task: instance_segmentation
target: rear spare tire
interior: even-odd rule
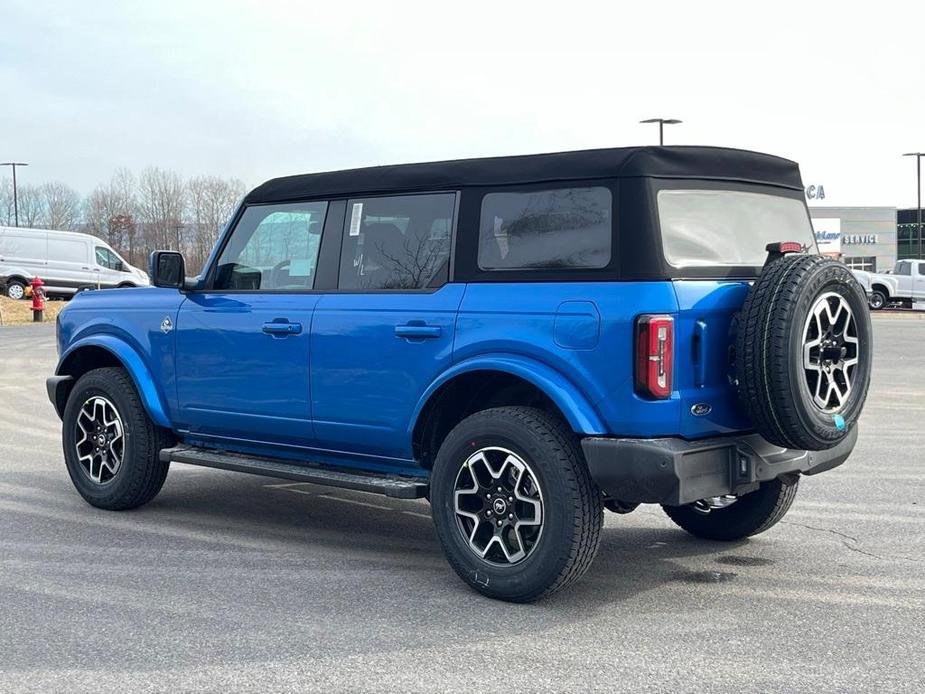
[[[848,268],[835,260],[813,255],[787,255],[768,263],[750,290],[743,307],[736,339],[736,374],[740,399],[758,432],[771,443],[791,449],[822,450],[836,446],[856,424],[865,401],[870,379],[872,332],[865,293]]]

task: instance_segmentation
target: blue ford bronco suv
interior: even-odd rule
[[[113,511],[138,507],[158,494],[172,461],[429,501],[438,537],[453,569],[474,589],[494,598],[530,602],[573,582],[585,572],[598,549],[604,509],[626,514],[641,504],[659,504],[677,525],[701,539],[737,540],[766,530],[782,518],[795,498],[800,475],[820,473],[843,463],[853,449],[871,372],[871,326],[864,292],[844,264],[817,254],[797,164],[760,153],[707,147],[637,147],[380,167],[277,178],[251,191],[236,211],[199,276],[187,279],[181,254],[158,250],[151,255],[152,288],[83,292],[58,318],[59,365],[46,385],[62,422],[64,456],[71,480],[87,503]]]

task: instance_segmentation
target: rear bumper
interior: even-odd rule
[[[856,444],[858,431],[855,425],[844,440],[833,448],[823,451],[807,451],[778,448],[757,434],[690,441],[677,438],[632,439],[589,437],[582,440],[582,446],[592,477],[598,486],[612,498],[631,503],[660,503],[668,505],[682,505],[710,497],[754,491],[760,483],[789,473],[816,474],[836,467],[846,460]]]

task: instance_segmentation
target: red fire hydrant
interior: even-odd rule
[[[43,318],[43,314],[46,304],[45,290],[43,289],[44,283],[39,277],[35,277],[31,282],[32,292],[32,300],[33,322],[42,322]]]

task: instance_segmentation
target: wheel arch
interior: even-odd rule
[[[136,350],[124,341],[114,337],[105,335],[82,339],[66,350],[59,362],[56,375],[74,377],[70,387],[56,395],[55,409],[61,417],[69,390],[80,376],[93,369],[110,366],[124,368],[132,380],[148,414],[157,425],[167,428],[171,426],[163,399],[145,363]]]
[[[889,287],[885,282],[876,281],[871,284],[871,291],[881,291],[888,300],[894,293],[891,287]]]
[[[24,286],[24,288],[30,286],[31,280],[27,279],[23,273],[13,273],[4,277],[0,284],[0,288],[5,294],[8,286],[14,281]]]
[[[573,431],[580,434],[599,435],[606,433],[606,429],[600,417],[589,401],[574,384],[557,371],[543,363],[527,357],[505,354],[476,357],[454,365],[433,382],[420,399],[413,414],[409,431],[415,458],[426,468],[431,467],[439,444],[452,427],[468,415],[485,408],[507,405],[531,405],[550,412],[566,421]]]

